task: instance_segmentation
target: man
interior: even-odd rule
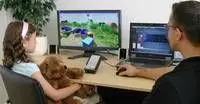
[[[198,1],[185,1],[173,4],[172,8],[172,12],[169,20],[168,27],[169,31],[168,33],[168,37],[171,48],[175,51],[180,51],[185,59],[169,73],[169,68],[166,68],[164,72],[159,69],[154,71],[142,70],[137,69],[133,66],[129,65],[123,65],[120,67],[125,67],[126,71],[120,73],[120,75],[136,76],[140,76],[150,78],[156,79],[160,76],[161,76],[156,82],[150,94],[143,102],[143,104],[200,104],[200,48],[200,2]],[[153,76],[152,72],[153,74],[158,77],[153,77]],[[155,74],[157,71],[159,74]],[[163,73],[164,75],[161,74]]]

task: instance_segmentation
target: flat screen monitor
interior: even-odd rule
[[[166,24],[158,23],[131,23],[130,26],[130,46],[129,44],[130,50],[130,54],[142,55],[146,57],[166,57],[173,57],[173,53],[170,48],[170,46],[168,42],[167,35],[168,35],[168,31],[166,27]]]
[[[76,49],[85,50],[83,51],[88,51],[92,50],[93,51],[110,50],[114,50],[120,48],[121,42],[121,37],[120,16],[120,10],[58,10],[57,12],[58,34],[59,44],[59,48]]]

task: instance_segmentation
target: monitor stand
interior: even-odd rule
[[[70,59],[74,59],[84,57],[88,57],[92,55],[93,54],[101,56],[102,61],[103,60],[107,60],[107,58],[99,54],[94,53],[97,51],[84,51],[84,53],[77,55],[69,57],[67,58]]]

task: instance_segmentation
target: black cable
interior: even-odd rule
[[[104,60],[103,61],[103,62],[112,67],[116,67],[116,65],[111,64],[107,62]]]
[[[118,66],[123,64],[129,60],[126,59],[122,59],[124,60],[120,60],[118,63],[114,65],[109,63],[104,60],[103,61],[108,65],[112,67],[118,67]]]

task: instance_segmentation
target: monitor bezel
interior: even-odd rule
[[[103,51],[112,50],[116,50],[120,48],[121,48],[121,35],[122,37],[121,32],[121,10],[57,10],[57,21],[58,37],[58,45],[59,49],[73,49],[77,50],[92,51]],[[118,46],[120,47],[100,47],[88,48],[84,48],[80,46],[67,46],[61,45],[60,38],[60,23],[59,25],[60,21],[59,14],[60,12],[75,13],[117,13],[118,15],[119,25],[118,30],[119,28],[118,32],[119,30],[119,38],[118,36],[119,41],[119,45]]]
[[[137,53],[136,49],[135,48],[131,48],[133,47],[133,43],[137,43],[136,44],[138,43],[136,42],[135,41],[137,37],[136,36],[136,30],[132,27],[135,26],[146,26],[161,27],[166,27],[167,25],[167,23],[134,23],[136,22],[132,23],[134,22],[130,23],[130,33],[129,48],[129,57],[130,55],[130,58],[133,53],[136,57],[138,56],[145,57],[149,58],[147,57],[158,58],[164,58],[168,57],[173,58],[174,53],[171,49],[169,55],[160,54],[148,53]]]

